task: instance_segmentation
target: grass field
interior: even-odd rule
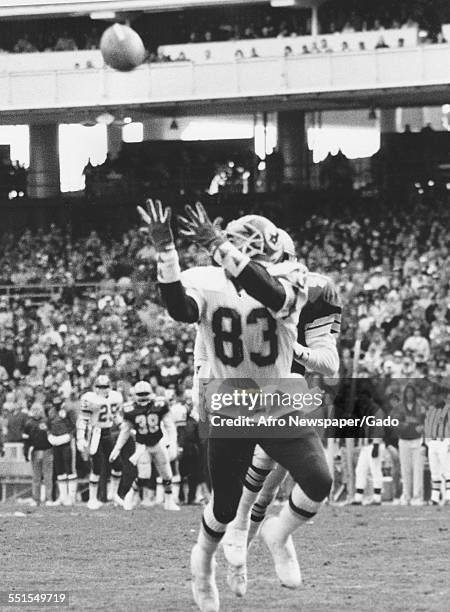
[[[189,579],[189,552],[195,540],[201,509],[186,506],[178,513],[164,512],[160,509],[137,509],[130,513],[107,506],[96,512],[89,512],[85,507],[28,509],[3,503],[0,507],[0,591],[11,589],[31,591],[65,590],[71,592],[69,609],[84,611],[89,610],[167,612],[186,612],[197,609],[192,604]],[[448,612],[450,608],[450,507],[326,507],[314,521],[297,533],[296,545],[303,572],[304,586],[300,591],[290,591],[279,586],[267,551],[259,540],[251,549],[249,559],[249,588],[246,599],[238,600],[229,592],[224,579],[225,569],[223,556],[220,550],[218,573],[222,612],[278,611],[351,612]],[[0,605],[1,611],[14,608]],[[28,606],[20,606],[21,610],[33,610]],[[17,511],[26,516],[15,516]]]

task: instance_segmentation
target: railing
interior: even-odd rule
[[[416,47],[418,43],[418,28],[405,28],[371,31],[327,34],[316,36],[304,36],[239,40],[222,42],[209,42],[177,44],[160,46],[158,51],[174,60],[178,59],[180,54],[184,54],[186,58],[194,62],[217,61],[234,61],[236,52],[241,52],[245,58],[249,58],[254,51],[261,57],[270,57],[283,56],[287,47],[294,56],[302,54],[305,46],[311,53],[314,43],[323,52],[321,45],[325,40],[327,49],[334,52],[340,52],[344,42],[348,47],[349,51],[361,51],[360,43],[364,44],[365,50],[374,50],[381,37],[390,48],[394,49],[399,46],[399,40],[402,39],[404,47]]]
[[[4,296],[8,298],[12,298],[29,299],[33,301],[38,300],[44,300],[56,295],[61,292],[63,288],[67,286],[60,283],[51,283],[47,284],[26,284],[0,285],[0,296]],[[100,283],[77,283],[73,286],[83,293],[95,293],[96,295],[100,294],[103,288]]]
[[[345,92],[352,96],[354,91],[394,89],[435,85],[448,86],[448,67],[450,63],[450,45],[431,45],[423,47],[391,49],[353,53],[334,53],[299,56],[262,58],[197,64],[189,62],[180,62],[144,65],[129,73],[121,73],[108,69],[45,70],[34,72],[18,72],[0,73],[0,109],[4,112],[35,109],[101,107],[112,105],[170,105],[174,102],[205,101],[296,95],[313,95],[329,92]]]

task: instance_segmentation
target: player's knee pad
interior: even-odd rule
[[[57,475],[57,479],[58,481],[62,481],[67,479],[67,474],[64,473],[62,474]]]
[[[217,515],[214,506],[214,494],[211,499],[205,507],[202,518],[202,526],[207,535],[212,539],[216,540],[220,540],[224,534],[226,529],[226,523],[221,521]]]
[[[93,484],[98,484],[100,477],[100,475],[93,472],[91,472],[89,476],[89,482]]]
[[[121,470],[113,469],[111,471],[111,477],[114,478],[118,479],[121,478],[122,472]]]
[[[78,478],[77,474],[75,473],[71,473],[67,475],[67,479],[70,480],[74,480]]]
[[[321,501],[316,501],[312,499],[300,488],[298,484],[295,484],[289,498],[289,506],[292,512],[298,516],[306,520],[311,519],[318,511],[321,505]]]

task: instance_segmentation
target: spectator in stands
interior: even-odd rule
[[[67,32],[63,32],[63,33],[58,39],[53,50],[58,51],[74,51],[78,49],[75,40],[68,35]]]
[[[414,329],[413,335],[409,336],[405,341],[403,345],[403,351],[405,352],[410,351],[416,361],[425,362],[429,360],[430,356],[430,346],[428,340],[422,335],[419,326]]]
[[[30,42],[27,34],[24,34],[21,38],[17,40],[16,44],[14,45],[13,52],[16,53],[30,53],[37,52],[37,48]]]
[[[389,46],[385,41],[383,36],[380,36],[375,46],[375,49],[384,49],[389,48]]]
[[[284,49],[284,57],[286,58],[292,55],[293,53],[292,47],[290,46],[285,46]]]
[[[341,47],[341,51],[344,52],[350,51],[350,49],[348,43],[345,41],[343,41]]]
[[[302,45],[302,54],[309,54],[310,52],[310,51],[307,45]]]
[[[325,53],[329,53],[333,51],[328,45],[328,43],[326,39],[322,39],[321,41],[320,48],[320,52]]]
[[[234,56],[235,60],[240,60],[244,59],[244,55],[241,49],[237,49],[235,52]]]

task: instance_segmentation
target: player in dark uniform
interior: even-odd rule
[[[176,429],[166,402],[160,401],[154,397],[151,385],[146,381],[139,381],[133,389],[135,398],[133,402],[124,405],[123,421],[118,438],[109,458],[110,462],[114,462],[133,431],[135,431],[136,445],[136,451],[128,460],[138,467],[138,479],[139,475],[139,465],[144,459],[147,466],[153,460],[163,480],[165,495],[165,510],[179,510],[178,506],[174,501],[172,495],[172,472],[169,459],[177,453],[177,446]],[[151,480],[149,472],[145,480]]]
[[[74,410],[66,407],[63,397],[56,395],[52,401],[52,406],[49,411],[48,416],[49,431],[48,438],[53,447],[55,472],[56,472],[59,491],[59,501],[64,505],[72,505],[76,502],[77,484],[77,475],[75,465],[76,454],[75,441],[77,416]]]

